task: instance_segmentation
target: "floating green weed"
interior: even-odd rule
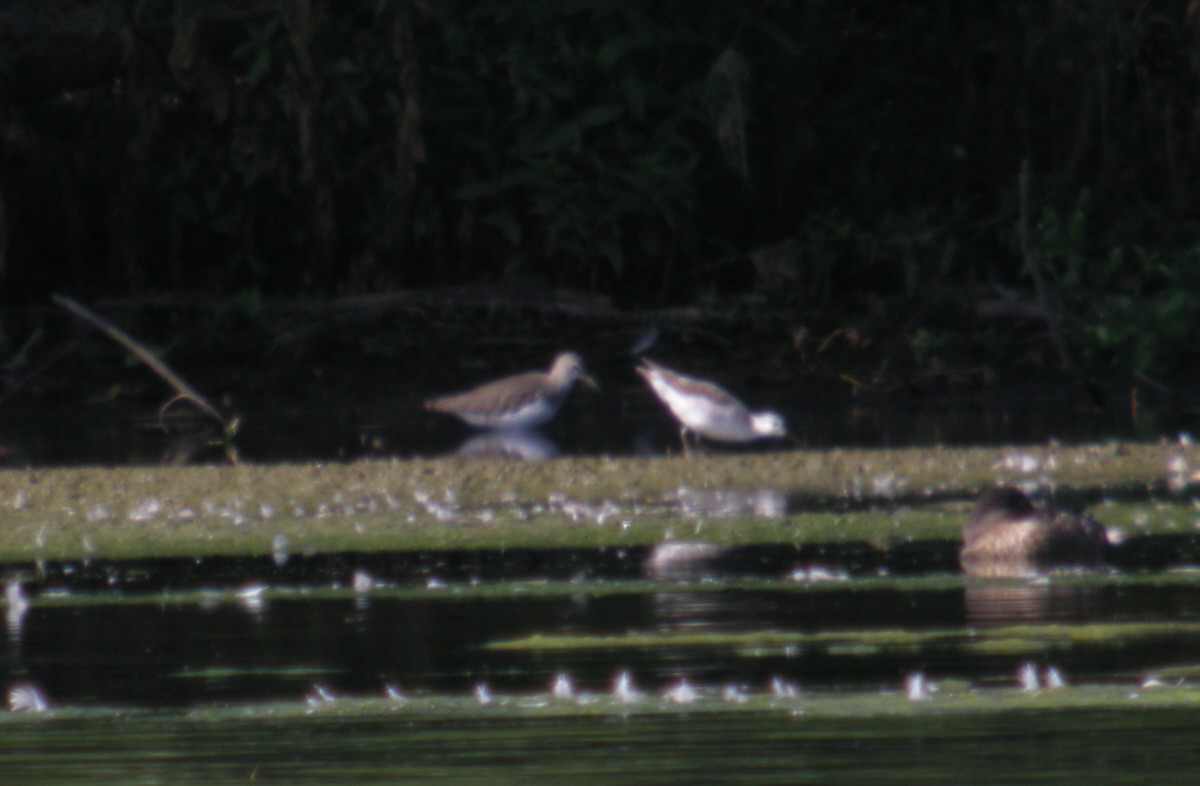
[[[840,655],[874,654],[884,649],[915,649],[932,646],[956,646],[979,652],[1017,655],[1057,647],[1130,641],[1148,638],[1200,634],[1200,622],[1161,621],[1070,624],[1039,624],[1009,625],[979,629],[935,629],[917,630],[882,628],[806,632],[773,630],[692,632],[664,630],[634,631],[610,635],[584,634],[535,634],[527,637],[493,642],[486,646],[491,650],[536,652],[704,647],[709,648],[728,648],[741,652],[767,652],[784,647],[821,648]]]
[[[1122,445],[980,449],[825,450],[682,458],[576,458],[526,464],[461,460],[364,461],[345,464],[162,468],[10,470],[0,472],[0,560],[103,558],[270,554],[276,535],[285,534],[293,550],[310,552],[637,546],[673,539],[704,539],[727,545],[857,543],[881,549],[921,540],[956,540],[971,499],[982,486],[1030,478],[1021,465],[1038,466],[1038,478],[1086,499],[1135,496],[1161,491],[1168,458],[1200,466],[1200,446]],[[1101,505],[1102,520],[1139,533],[1194,531],[1196,516],[1187,499]],[[694,489],[748,493],[765,489],[779,496],[778,516],[687,509],[680,501],[680,477]]]

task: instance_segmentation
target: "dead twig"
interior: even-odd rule
[[[71,298],[60,294],[53,294],[52,300],[75,316],[99,329],[134,355],[177,391],[178,395],[164,405],[163,411],[179,400],[187,400],[221,424],[227,440],[236,434],[240,419],[226,417],[205,397],[169,367],[150,350],[114,325],[88,308]]]

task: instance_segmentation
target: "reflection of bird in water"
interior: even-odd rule
[[[20,580],[12,579],[7,582],[5,588],[5,615],[7,631],[10,639],[14,641],[19,641],[22,633],[25,616],[28,612],[30,603]]]
[[[713,383],[681,374],[653,361],[643,358],[642,365],[636,369],[657,396],[681,424],[681,439],[686,450],[688,432],[714,440],[726,442],[748,442],[756,439],[787,436],[785,421],[779,414],[771,411],[752,412],[742,402],[727,391]]]
[[[767,518],[779,518],[787,513],[787,499],[784,493],[776,489],[764,488],[748,491],[737,489],[695,489],[682,486],[676,491],[681,513],[693,516],[716,516],[727,517],[752,515]]]
[[[1000,577],[1031,576],[1062,568],[1102,569],[1108,541],[1104,526],[1089,517],[1072,514],[1049,506],[1035,506],[1026,494],[1014,487],[1002,486],[986,490],[979,498],[970,516],[963,526],[963,542],[960,551],[960,563],[968,575]]]
[[[1001,582],[967,582],[964,588],[964,602],[968,620],[973,625],[1007,625],[1019,622],[1061,620],[1065,621],[1094,618],[1101,610],[1102,593],[1100,585],[1037,581],[1005,581]]]
[[[528,372],[497,380],[464,392],[432,399],[425,402],[426,409],[453,415],[474,427],[488,429],[532,429],[554,417],[577,380],[597,389],[596,383],[587,373],[581,358],[576,353],[566,352],[557,356],[548,372]]]
[[[728,547],[716,543],[704,541],[665,541],[654,546],[649,550],[643,564],[643,571],[648,577],[663,580],[694,580],[713,573],[718,559],[728,551]]]
[[[502,459],[521,461],[539,461],[556,457],[558,453],[555,443],[537,432],[508,430],[479,433],[465,441],[456,451],[456,455],[477,458]]]

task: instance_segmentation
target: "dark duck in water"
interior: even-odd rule
[[[1047,505],[1035,505],[1026,494],[1014,487],[1000,486],[983,491],[963,528],[960,562],[966,574],[977,576],[1032,576],[1069,568],[1099,569],[1104,567],[1105,552],[1109,544],[1104,526],[1089,517],[1062,511]]]

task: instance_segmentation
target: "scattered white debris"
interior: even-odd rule
[[[1043,683],[1047,689],[1056,689],[1065,687],[1066,682],[1059,669],[1053,666],[1048,666],[1043,673]]]
[[[88,507],[85,512],[85,519],[90,523],[97,523],[111,520],[113,516],[110,510],[102,503],[98,503]]]
[[[770,687],[772,696],[776,699],[793,699],[799,697],[799,689],[795,684],[778,676],[773,676]]]
[[[439,521],[446,522],[459,518],[457,499],[451,490],[447,489],[443,495],[444,502],[434,499],[431,493],[422,489],[415,489],[412,494],[416,502],[424,508],[426,512]]]
[[[722,699],[727,702],[740,704],[748,701],[748,697],[742,689],[738,685],[730,683],[725,685],[722,691]]]
[[[834,571],[818,564],[805,567],[798,567],[789,574],[789,580],[808,583],[814,583],[834,581],[839,582],[849,580],[849,574],[844,571]]]
[[[908,488],[908,479],[893,472],[886,472],[875,475],[871,479],[871,488],[874,495],[885,498],[891,498]]]
[[[10,710],[14,712],[31,712],[38,713],[45,712],[49,707],[49,703],[39,688],[33,682],[20,682],[11,686],[8,691],[7,698]]]
[[[570,676],[564,672],[560,672],[555,675],[551,690],[551,694],[555,699],[567,701],[572,700],[575,696],[575,690]]]
[[[1181,493],[1185,491],[1193,484],[1200,481],[1200,469],[1191,468],[1185,456],[1181,454],[1173,454],[1166,462],[1166,476],[1165,480],[1168,490],[1174,493]]]
[[[1031,453],[1025,452],[1016,452],[1012,453],[1008,453],[998,462],[1000,467],[1007,469],[1016,471],[1023,474],[1031,474],[1037,471],[1040,466],[1040,462],[1037,456]]]
[[[306,695],[306,702],[310,708],[334,703],[337,699],[336,695],[325,685],[318,683],[314,683],[309,694]]]
[[[240,588],[237,592],[238,599],[243,601],[255,599],[261,599],[269,587],[263,583],[248,583]]]
[[[361,568],[354,571],[352,578],[352,588],[357,593],[363,593],[368,592],[376,586],[375,580],[367,570]]]
[[[268,586],[263,583],[249,583],[240,588],[236,594],[237,601],[247,613],[256,616],[262,613],[266,604],[266,593]]]
[[[694,703],[699,697],[699,693],[685,678],[681,678],[678,682],[666,689],[663,693],[663,698],[672,703],[686,705]]]
[[[1017,680],[1021,690],[1028,692],[1034,692],[1040,689],[1041,685],[1036,667],[1032,662],[1028,661],[1022,663],[1017,672]]]
[[[921,701],[928,700],[931,695],[930,687],[923,673],[918,671],[908,674],[905,679],[905,692],[908,699],[912,701]]]
[[[161,511],[163,506],[161,500],[153,497],[150,497],[133,506],[128,512],[127,517],[132,521],[146,521],[152,519]]]
[[[605,524],[608,519],[618,516],[622,513],[622,509],[620,505],[612,500],[606,498],[601,503],[595,517],[596,522],[599,526]]]
[[[641,700],[643,695],[634,685],[630,674],[627,670],[619,673],[614,682],[613,692],[614,698],[623,703],[627,704],[636,702]]]
[[[558,505],[559,509],[574,522],[584,519],[590,519],[595,517],[595,511],[591,505],[583,501],[564,499]]]

